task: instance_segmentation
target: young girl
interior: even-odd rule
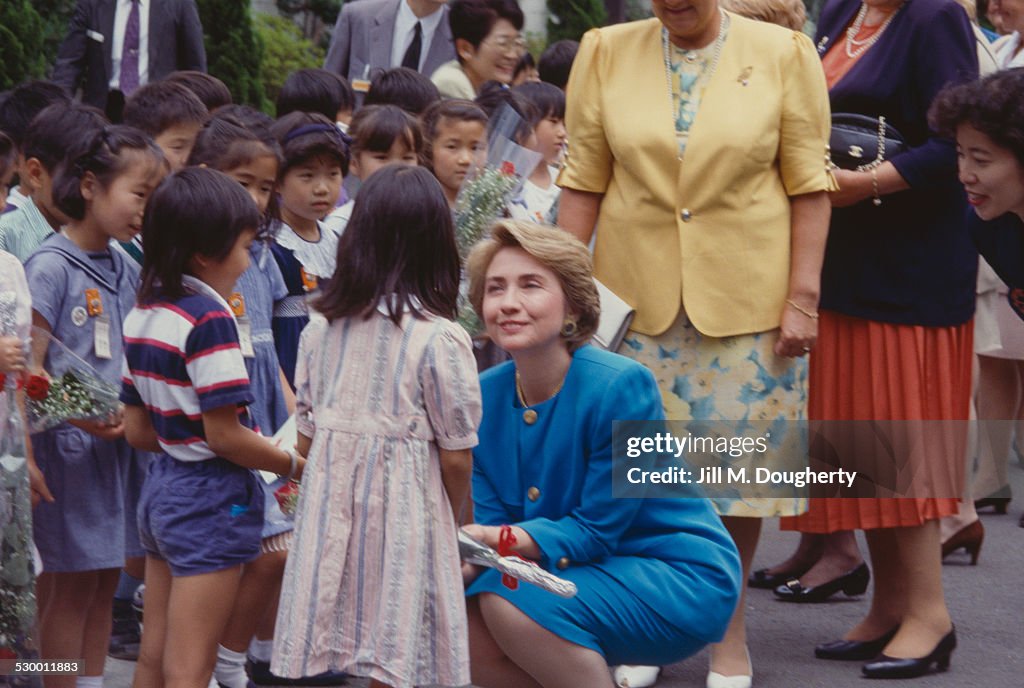
[[[360,191],[348,229],[341,241],[338,270],[314,305],[321,314],[303,333],[297,377],[299,451],[312,448],[313,461],[300,498],[295,537],[285,574],[272,665],[275,674],[292,677],[329,668],[372,677],[371,686],[465,685],[469,682],[466,620],[456,530],[466,513],[473,447],[480,415],[480,392],[468,334],[454,321],[460,269],[450,213],[439,185],[426,170],[390,164],[372,176]]]
[[[473,167],[483,163],[486,149],[486,129],[488,118],[481,108],[469,101],[452,99],[435,103],[424,114],[422,120],[424,144],[423,155],[423,165],[432,171],[441,185],[450,208],[454,208],[455,201],[462,184]]]
[[[377,105],[361,107],[351,122],[350,133],[352,138],[350,170],[361,182],[365,182],[372,174],[387,164],[398,163],[413,166],[417,165],[422,143],[422,136],[418,121],[399,107],[392,105]],[[332,212],[323,222],[340,236],[344,231],[352,212],[353,201],[349,201]]]
[[[166,171],[166,161],[150,137],[130,127],[107,127],[96,133],[62,164],[53,184],[53,199],[59,210],[71,220],[60,233],[50,235],[24,266],[32,298],[33,325],[51,333],[111,383],[120,379],[122,370],[122,324],[132,306],[139,273],[134,262],[110,248],[111,240],[128,241],[139,231],[147,198]],[[120,417],[105,420],[65,423],[33,437],[34,454],[55,502],[40,504],[33,514],[35,541],[42,559],[43,571],[39,581],[41,655],[45,658],[83,658],[86,682],[100,685],[111,626],[112,599],[127,552],[138,547],[138,536],[126,511],[126,495],[135,464],[144,460],[127,445]],[[34,346],[34,359],[50,371],[61,365],[60,354],[40,338]],[[51,676],[48,686],[75,686],[75,677]]]
[[[546,224],[555,224],[560,188],[554,183],[566,146],[566,131],[564,123],[565,105],[565,93],[551,84],[537,81],[525,83],[512,90],[514,94],[525,99],[533,105],[534,117],[531,123],[534,129],[535,143],[533,149],[541,153],[542,159],[524,183],[522,191],[509,204],[508,210],[512,218]]]
[[[348,148],[334,124],[323,115],[294,112],[276,121],[271,130],[280,143],[283,153],[283,163],[278,170],[279,213],[281,221],[275,225],[272,250],[288,287],[288,296],[274,306],[273,333],[279,359],[289,383],[294,389],[294,374],[299,337],[308,320],[307,296],[318,289],[320,281],[332,277],[336,261],[338,234],[319,222],[335,208],[349,164]]]
[[[278,361],[271,325],[274,304],[287,296],[287,288],[267,241],[260,235],[250,248],[250,265],[239,279],[228,301],[239,327],[240,342],[254,398],[248,410],[260,432],[270,437],[282,426],[294,410],[294,397]],[[255,635],[252,656],[255,664],[269,664],[278,589],[283,571],[293,522],[282,514],[273,492],[284,483],[268,484],[261,480],[260,485],[265,494],[261,557],[245,566],[234,609],[219,647],[215,678],[224,688],[245,688],[248,680],[245,671],[246,651]],[[249,194],[265,219],[275,187],[280,157],[279,147],[266,128],[255,123],[245,124],[234,115],[214,115],[199,135],[189,163],[221,171],[239,183]]]
[[[239,339],[238,326],[228,301],[239,278],[249,266],[250,247],[260,223],[260,213],[241,185],[218,171],[189,167],[165,180],[153,195],[142,226],[146,249],[137,301],[124,326],[126,371],[121,398],[125,403],[125,432],[134,447],[161,452],[151,463],[139,507],[139,528],[146,551],[145,623],[135,685],[206,686],[213,669],[220,640],[235,601],[241,566],[259,556],[265,496],[253,467],[299,478],[305,461],[294,452],[278,449],[252,429],[252,420],[244,407],[254,402]]]

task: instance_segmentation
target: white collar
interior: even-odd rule
[[[383,315],[390,316],[390,312],[388,308],[388,303],[396,300],[396,294],[391,294],[381,298],[376,307],[376,310]],[[417,297],[410,295],[408,300],[416,310],[422,313],[424,310],[421,303]],[[402,313],[409,312],[409,303],[402,303]]]
[[[191,275],[182,274],[182,285],[194,292],[208,297],[213,299],[227,311],[232,312],[230,307],[221,295],[214,290],[211,286],[199,279]]]

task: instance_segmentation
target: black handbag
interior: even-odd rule
[[[854,113],[834,113],[832,117],[830,141],[830,152],[832,163],[842,170],[862,170],[874,167],[906,149],[905,139],[899,131],[887,123],[883,115],[876,118]]]

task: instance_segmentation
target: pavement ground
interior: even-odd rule
[[[1017,527],[1024,505],[1024,469],[1017,461],[1010,465],[1010,480],[1015,498],[1006,515],[982,514],[986,535],[977,566],[971,566],[963,550],[948,557],[942,570],[947,598],[957,630],[958,644],[948,672],[894,684],[925,688],[1024,688],[1024,528]],[[749,590],[747,616],[750,649],[754,665],[754,688],[878,688],[895,683],[891,681],[870,681],[860,676],[860,662],[831,662],[814,659],[813,649],[816,644],[838,638],[867,612],[868,597],[846,598],[840,593],[824,604],[804,605],[778,602],[768,590]],[[706,650],[684,662],[665,668],[657,688],[704,688],[708,658]],[[786,558],[795,547],[799,534],[779,531],[776,522],[765,522],[754,568],[768,566]],[[108,659],[105,676],[105,688],[129,688],[135,663]],[[353,688],[364,688],[368,682],[354,679],[349,682]],[[861,538],[862,552],[868,552]]]

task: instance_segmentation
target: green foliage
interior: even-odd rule
[[[76,4],[76,0],[33,0],[32,4],[43,20],[43,28],[38,44],[41,48],[48,68],[54,63],[60,45],[67,32],[68,26]]]
[[[281,14],[297,23],[301,28],[302,36],[325,49],[329,45],[330,34],[344,0],[276,0],[276,6]]]
[[[324,59],[324,50],[303,37],[301,30],[292,20],[265,14],[255,16],[256,31],[264,46],[262,78],[264,91],[269,100],[275,101],[282,85],[289,74],[299,69],[320,67]]]
[[[38,41],[44,32],[44,23],[42,18],[29,0],[0,0],[0,90],[6,90],[28,79],[44,77],[49,67],[46,57],[39,49]]]
[[[261,69],[264,47],[255,32],[249,6],[251,0],[196,0],[203,28],[209,73],[223,81],[231,92],[235,102],[249,105],[267,111],[270,106],[264,91]]]
[[[591,28],[602,26],[607,22],[607,12],[602,0],[548,0],[547,5],[549,16],[547,26],[548,42],[552,43],[563,39],[580,40],[583,34]]]

